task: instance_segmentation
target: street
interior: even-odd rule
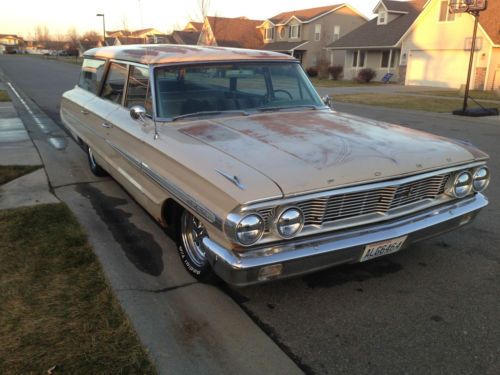
[[[500,234],[497,228],[500,221],[500,189],[497,183],[500,171],[499,122],[456,117],[449,115],[342,104],[337,104],[336,110],[399,124],[445,136],[470,141],[489,154],[493,179],[487,193],[490,203],[474,223],[455,232],[417,244],[403,251],[367,263],[343,266],[298,278],[238,289],[222,286],[215,290],[194,282],[184,271],[171,241],[166,240],[159,226],[113,181],[94,178],[87,172],[79,172],[87,162],[84,152],[74,145],[66,150],[75,176],[86,173],[81,185],[69,188],[70,180],[53,187],[75,204],[97,213],[102,223],[87,223],[86,228],[108,231],[102,236],[110,236],[108,245],[121,247],[121,257],[99,258],[114,261],[117,274],[143,273],[145,277],[128,279],[118,276],[110,281],[118,283],[124,292],[117,296],[129,314],[146,315],[145,321],[157,322],[177,308],[187,315],[197,315],[187,310],[194,305],[198,310],[210,309],[223,316],[212,316],[210,331],[195,343],[200,346],[220,335],[224,336],[212,353],[198,352],[199,358],[224,359],[223,369],[229,370],[233,362],[254,364],[260,353],[245,348],[245,328],[237,335],[222,332],[226,323],[234,328],[239,321],[238,313],[227,296],[231,297],[249,317],[245,327],[251,332],[250,318],[306,373],[329,374],[345,373],[354,374],[415,374],[430,373],[497,374],[500,370],[500,298]],[[0,55],[0,67],[8,78],[48,116],[59,125],[59,100],[62,93],[75,85],[80,70],[77,65],[33,57]],[[191,285],[191,300],[175,294],[163,301],[156,300],[154,295],[141,293],[127,294],[136,281],[144,289],[160,290]],[[168,363],[169,349],[181,352],[195,344],[170,343],[162,359]],[[152,335],[146,345],[153,349],[162,344]],[[190,340],[185,332],[171,334],[178,340]],[[266,339],[258,336],[257,345],[268,346]],[[56,156],[50,156],[56,165],[65,166]],[[224,351],[232,344],[228,340],[237,340],[231,352]],[[270,354],[268,370],[272,369],[272,354]],[[63,138],[60,128],[53,132]],[[239,359],[227,358],[239,354]],[[171,328],[166,323],[165,333]],[[203,370],[193,365],[192,370]]]

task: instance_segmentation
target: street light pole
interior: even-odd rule
[[[103,27],[103,43],[104,45],[108,44],[106,42],[106,37],[105,20],[105,15],[102,13],[98,14],[95,15],[98,17],[102,17]]]

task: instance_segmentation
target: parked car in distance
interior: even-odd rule
[[[212,47],[165,45],[93,48],[85,53],[80,79],[75,88],[63,94],[61,105],[61,118],[76,140],[86,148],[91,170],[98,175],[111,174],[173,237],[186,270],[204,282],[217,275],[228,283],[240,286],[307,273],[344,263],[363,262],[401,250],[413,243],[460,227],[471,222],[488,201],[483,194],[490,180],[486,154],[468,143],[334,111],[321,100],[296,59],[287,55],[269,52]]]

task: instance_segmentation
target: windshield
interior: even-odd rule
[[[201,65],[182,67],[160,67],[155,70],[157,114],[159,118],[173,118],[197,113],[218,114],[228,111],[246,112],[264,110],[277,110],[305,106],[323,107],[324,105],[308,79],[298,63],[235,63],[215,65]]]

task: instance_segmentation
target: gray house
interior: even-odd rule
[[[407,33],[423,10],[428,0],[395,1],[391,0],[381,0],[374,9],[376,17],[350,33],[331,43],[327,48],[333,56],[343,52],[345,57],[344,72],[344,79],[352,79],[356,77],[359,71],[364,68],[371,68],[377,72],[377,79],[381,79],[387,72],[393,74],[392,80],[404,82],[406,73],[405,56],[401,56],[401,49],[405,34]]]
[[[366,23],[366,17],[347,4],[337,4],[329,6],[284,12],[266,20],[257,28],[262,31],[265,45],[262,49],[266,50],[290,54],[299,59],[306,68],[324,63],[332,65],[344,63],[345,51],[332,54],[327,53],[325,47],[346,34]]]

